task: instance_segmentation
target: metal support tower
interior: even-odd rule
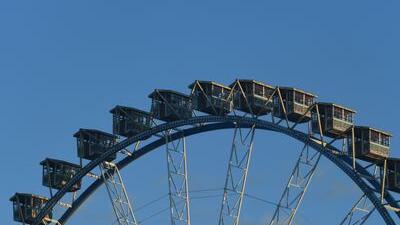
[[[365,194],[363,194],[356,202],[346,215],[344,219],[341,221],[340,225],[361,225],[365,223],[373,212],[374,212],[375,208],[375,207],[369,200]],[[371,179],[382,180],[380,176],[382,172],[379,173],[379,167],[373,164],[369,164],[364,168],[371,171],[371,177],[364,177],[367,179]]]
[[[374,212],[375,208],[371,202],[368,199],[364,193],[357,201],[350,210],[342,221],[341,221],[340,225],[361,225],[365,223],[373,212]]]
[[[108,162],[102,162],[100,166],[101,175],[106,185],[106,188],[111,201],[116,218],[119,225],[138,225],[138,224],[134,215],[132,206],[130,201],[121,175],[116,165],[112,163]]]
[[[309,149],[309,145],[306,143],[303,148],[282,195],[273,215],[268,225],[290,225],[294,220],[297,211],[307,190],[308,186],[312,179],[321,156],[321,153],[313,151]]]
[[[247,176],[253,147],[253,143],[255,130],[255,125],[247,132],[243,133],[243,129],[236,127],[234,133],[226,178],[222,202],[219,219],[219,225],[223,225],[227,224],[238,225],[239,223],[240,213],[243,201],[243,198],[245,191]]]
[[[169,137],[172,131],[167,131],[165,135],[167,160],[169,193],[171,225],[190,225],[190,218],[189,195],[188,185],[187,168],[186,145],[185,137],[180,138],[174,141],[170,141]]]

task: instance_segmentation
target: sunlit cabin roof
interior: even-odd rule
[[[230,90],[231,88],[225,85],[218,83],[217,83],[213,81],[195,80],[197,81],[195,81],[187,87],[190,87],[188,88],[193,89],[195,85],[197,82],[201,84],[209,84],[221,87],[225,89],[229,89]]]
[[[367,126],[356,126],[355,128],[367,129],[369,130],[376,131],[376,132],[384,134],[388,136],[392,137],[392,134],[388,132],[378,129]]]
[[[345,106],[334,103],[328,102],[319,102],[316,104],[320,105],[331,106],[333,106],[344,109],[353,113],[356,113],[356,111],[347,107],[345,107]]]
[[[48,201],[48,198],[41,196],[29,193],[18,193],[18,192],[14,194],[10,199],[10,201],[17,201],[17,196],[28,197],[40,199],[47,201]]]
[[[73,137],[79,137],[80,133],[85,133],[96,134],[107,137],[116,139],[117,137],[117,136],[100,130],[94,129],[88,129],[80,128],[82,129],[78,129],[80,130],[74,134]]]
[[[277,88],[285,90],[294,91],[306,94],[307,95],[311,96],[316,98],[318,96],[314,94],[309,92],[304,91],[304,90],[292,87],[288,87],[280,86]]]
[[[272,86],[262,82],[252,79],[237,79],[237,80],[228,86],[231,88],[233,88],[236,83],[236,82],[251,83],[255,83],[263,86],[266,87],[273,89],[274,89],[276,88]]]
[[[136,108],[124,106],[118,105],[117,105],[112,109],[111,108],[110,113],[114,114],[118,111],[124,111],[129,113],[134,112],[140,114],[146,115],[150,115],[150,113]]]
[[[61,165],[65,165],[76,168],[81,168],[81,166],[76,164],[61,160],[49,158],[47,158],[39,163],[41,164],[39,165],[50,165],[48,166],[63,164]]]
[[[184,98],[190,98],[190,96],[180,92],[172,90],[162,89],[155,89],[155,90],[147,96],[150,98],[154,98],[154,96],[158,93],[168,93],[180,96]]]

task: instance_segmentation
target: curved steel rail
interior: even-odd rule
[[[177,139],[183,136],[188,136],[204,132],[221,129],[234,128],[236,124],[243,128],[249,128],[255,124],[257,129],[268,130],[285,134],[302,142],[307,143],[314,149],[320,152],[327,158],[340,168],[366,195],[380,214],[383,219],[387,224],[394,225],[395,223],[388,211],[381,203],[379,198],[375,194],[374,190],[370,188],[366,182],[351,168],[352,160],[350,157],[340,154],[340,151],[334,147],[329,145],[324,147],[321,144],[314,141],[306,134],[300,131],[290,129],[270,122],[252,118],[247,118],[235,116],[199,116],[187,120],[183,120],[162,124],[142,133],[126,139],[111,148],[97,159],[90,162],[84,167],[60,190],[50,199],[38,215],[33,224],[38,225],[45,215],[47,215],[62,197],[66,194],[68,189],[108,157],[113,154],[144,138],[161,132],[167,130],[183,126],[204,123],[212,123],[205,125],[186,129],[173,134],[171,138]],[[101,178],[92,183],[79,197],[73,204],[71,208],[66,211],[59,221],[63,225],[86,199],[104,182]],[[117,164],[121,169],[133,161],[155,149],[165,144],[165,140],[162,138],[151,143],[136,151],[130,156],[126,157]],[[385,200],[392,206],[398,208],[398,204],[394,199],[389,192],[385,192]],[[365,176],[370,176],[369,172],[357,163],[357,172]],[[368,180],[375,190],[380,190],[380,185],[378,181],[374,180]],[[400,213],[396,214],[400,217]]]

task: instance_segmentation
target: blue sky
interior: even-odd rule
[[[0,2],[0,53],[1,143],[3,181],[0,190],[1,224],[12,224],[11,205],[7,199],[15,192],[32,192],[47,195],[46,189],[40,186],[41,170],[38,163],[47,156],[77,162],[73,133],[82,126],[110,131],[111,119],[108,110],[118,103],[148,110],[150,105],[147,95],[156,87],[188,92],[187,85],[196,79],[213,80],[229,85],[237,77],[255,79],[274,85],[294,86],[316,93],[321,101],[335,102],[357,109],[356,122],[393,132],[392,156],[400,156],[398,137],[400,130],[398,125],[400,56],[399,1],[308,1],[204,1],[198,2],[178,1],[67,1],[4,1]],[[263,132],[258,132],[256,140],[254,157],[249,180],[249,192],[275,202],[300,149],[300,144],[280,135]],[[350,181],[327,160],[323,160],[299,215],[299,224],[336,224],[360,193]],[[191,181],[195,189],[221,187],[226,166],[226,159],[232,132],[225,131],[189,138]],[[123,171],[130,193],[139,206],[167,192],[166,184],[164,154],[159,151]],[[70,224],[110,224],[112,216],[106,194],[102,188],[71,221]],[[193,224],[216,224],[215,212],[220,199],[193,202]],[[243,224],[262,224],[263,218],[271,213],[273,207],[249,200],[245,205]],[[143,224],[162,224],[168,217],[166,213]],[[368,224],[382,224],[380,217],[374,216]],[[166,206],[164,202],[154,208],[153,212]],[[139,216],[151,215],[151,209]],[[207,175],[214,171],[221,171],[212,176]],[[209,160],[211,166],[203,166]]]

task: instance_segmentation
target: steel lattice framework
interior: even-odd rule
[[[170,209],[171,225],[190,225],[189,189],[188,185],[187,168],[186,146],[186,142],[185,137],[175,140],[170,139],[170,132],[172,131],[167,131],[165,135],[166,145],[167,162],[168,174],[169,198],[170,202]]]
[[[364,224],[375,210],[376,209],[374,205],[372,205],[368,198],[364,193],[354,204],[347,214],[345,216],[341,222],[340,225],[360,225]],[[371,176],[372,177],[367,177],[365,178],[373,180],[376,179],[380,179],[379,174],[380,170],[377,166],[373,164],[367,163],[364,167],[367,171],[368,169]],[[380,193],[379,192],[378,197]]]
[[[239,224],[240,212],[242,206],[246,183],[253,146],[255,128],[253,125],[246,133],[239,127],[234,128],[234,134],[228,166],[224,190],[222,203],[219,220],[219,225],[230,224],[236,225]]]
[[[105,183],[110,200],[111,201],[116,218],[119,225],[138,225],[134,214],[132,205],[127,193],[122,177],[117,166],[109,162],[105,162],[99,165],[101,175]]]
[[[353,168],[353,161],[351,157],[341,154],[341,151],[333,146],[327,144],[323,145],[319,142],[312,139],[309,135],[297,130],[292,129],[270,122],[253,118],[246,118],[238,116],[199,116],[190,119],[162,124],[140,134],[127,139],[115,145],[100,157],[88,163],[83,169],[49,200],[38,216],[34,224],[39,224],[43,218],[60,200],[67,192],[68,188],[81,179],[98,165],[103,162],[105,158],[112,154],[120,151],[140,140],[146,137],[167,131],[172,129],[189,125],[202,124],[202,126],[197,126],[192,128],[188,128],[170,135],[170,141],[196,134],[213,130],[232,128],[239,126],[242,128],[250,128],[255,126],[256,129],[261,129],[268,130],[285,134],[302,142],[308,144],[311,148],[316,150],[335,164],[346,174],[350,177],[353,181],[362,191],[380,214],[387,224],[396,224],[385,207],[385,204],[395,208],[399,208],[397,203],[388,191],[383,196],[385,203],[381,204],[381,199],[375,193],[376,190],[380,190],[380,184],[378,180],[374,179],[364,179],[364,177],[373,177],[365,168],[356,162],[356,172]],[[72,207],[68,209],[58,221],[59,223],[64,224],[79,207],[97,188],[103,184],[104,180],[98,179],[91,185],[73,202]],[[119,169],[123,168],[133,161],[165,144],[165,139],[161,138],[142,147],[116,164]]]
[[[370,202],[366,196],[367,195],[362,195],[356,202],[352,208],[349,212],[341,222],[340,225],[360,225],[364,224],[373,212],[374,212],[375,208]]]
[[[290,177],[285,189],[284,190],[280,200],[271,220],[269,223],[271,225],[278,225],[280,224],[286,225],[291,225],[295,217],[296,212],[305,194],[314,174],[318,164],[321,156],[321,152],[310,151],[308,143],[306,143],[303,148]]]
[[[191,225],[190,204],[186,141],[186,137],[215,130],[233,129],[233,136],[227,168],[218,222],[219,225],[239,225],[241,212],[244,201],[247,179],[252,155],[255,130],[266,130],[280,133],[297,140],[304,144],[282,193],[271,219],[266,222],[270,225],[292,225],[297,212],[305,196],[322,156],[331,161],[341,170],[359,187],[363,194],[355,203],[340,224],[364,224],[374,211],[378,212],[387,225],[396,224],[388,210],[394,211],[400,219],[400,208],[398,202],[385,187],[390,179],[387,182],[388,168],[388,148],[383,149],[381,165],[372,158],[365,159],[356,155],[356,143],[364,140],[356,140],[356,132],[364,132],[366,127],[355,127],[351,118],[355,111],[332,103],[315,103],[313,94],[289,87],[272,87],[253,80],[237,80],[228,87],[214,82],[202,81],[195,81],[190,87],[192,91],[190,96],[174,91],[156,89],[149,97],[153,100],[151,114],[134,108],[116,106],[113,111],[113,133],[127,138],[118,143],[117,136],[96,130],[84,129],[73,136],[78,138],[78,154],[81,158],[79,169],[75,171],[61,187],[55,183],[57,191],[54,195],[52,191],[53,183],[44,183],[49,187],[51,197],[29,224],[39,225],[52,223],[65,224],[74,212],[104,183],[119,225],[138,225],[131,202],[126,190],[120,171],[133,161],[164,145],[166,154],[170,220],[171,225]],[[95,181],[78,196],[76,190],[80,190],[80,181],[84,176],[95,177]],[[67,206],[67,209],[58,220],[48,216],[57,204]],[[73,200],[71,205],[60,202],[68,192],[73,192]],[[92,155],[90,145],[103,147],[98,155]],[[379,139],[384,134],[385,141],[389,142],[390,134],[374,130],[379,133]],[[46,169],[54,171],[61,168],[51,167],[47,160]],[[116,163],[112,162],[117,158],[117,153],[125,158]],[[197,116],[193,110],[213,115]],[[134,143],[136,148],[132,153],[126,149]],[[92,160],[82,167],[82,158]],[[96,175],[93,171],[97,166],[100,170],[100,175]],[[343,139],[342,147],[338,146],[337,140]],[[96,142],[89,138],[104,137]],[[156,119],[167,122],[157,125]],[[308,125],[307,132],[297,127],[305,128],[304,124]],[[272,115],[270,120],[265,119],[268,114]],[[141,141],[146,143],[139,149]],[[334,117],[343,122],[334,121]],[[83,136],[91,132],[92,136]],[[373,130],[367,126],[368,132]],[[384,142],[382,146],[390,146]],[[327,129],[327,126],[337,127]],[[25,218],[21,216],[23,224]],[[83,145],[89,146],[86,150]],[[67,164],[76,168],[76,165]]]

